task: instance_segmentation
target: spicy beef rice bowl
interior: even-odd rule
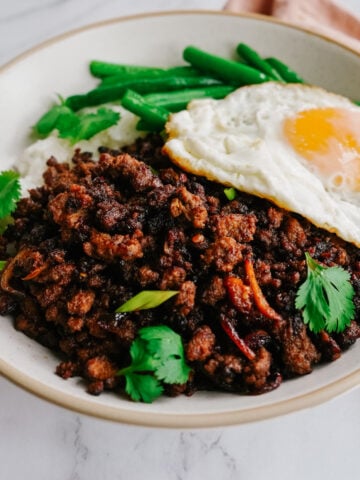
[[[174,368],[183,372],[176,378],[167,370],[157,382],[165,396],[192,396],[191,401],[205,391],[216,396],[220,391],[244,395],[257,402],[258,395],[279,390],[287,383],[318,370],[352,351],[359,336],[359,250],[357,246],[270,201],[189,172],[173,163],[164,149],[164,137],[157,134],[143,135],[135,141],[118,147],[102,145],[94,155],[81,148],[73,150],[72,164],[50,157],[43,175],[44,184],[33,188],[18,203],[11,223],[1,236],[1,257],[6,263],[1,275],[0,307],[2,315],[13,318],[15,328],[56,353],[56,374],[66,379],[84,379],[81,388],[101,399],[112,391],[122,403],[128,395],[135,400],[151,401],[158,396],[151,385],[143,389],[134,385],[139,378],[153,376],[154,368],[134,369],[130,375],[124,371],[138,361],[135,345],[146,350],[146,338],[140,335],[150,327],[166,327],[181,340],[181,348],[170,353]],[[353,290],[353,311],[341,329],[312,328],[296,301],[300,288],[308,277],[309,259],[322,268],[345,271]],[[122,306],[143,292],[173,292],[151,309],[138,306],[127,309]]]

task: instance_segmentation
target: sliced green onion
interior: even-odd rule
[[[155,308],[180,292],[174,291],[148,290],[144,290],[128,300],[122,305],[115,310],[115,313],[120,313],[129,312],[147,309]]]
[[[228,200],[231,201],[235,199],[237,195],[236,189],[232,188],[234,187],[224,188],[224,193]]]

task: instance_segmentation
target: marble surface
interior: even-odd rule
[[[358,456],[360,449],[360,388],[317,407],[266,421],[221,429],[186,431],[133,427],[99,420],[74,413],[48,403],[20,389],[3,378],[0,378],[0,479],[13,480],[118,480],[136,480],[146,478],[150,480],[197,480],[202,477],[211,480],[252,480],[273,479],[312,480],[333,479],[354,480],[359,478]],[[11,0],[0,0],[0,65],[41,41],[79,26],[107,18],[149,11],[181,9],[220,9],[225,0]],[[344,1],[343,5],[360,15],[360,0]]]

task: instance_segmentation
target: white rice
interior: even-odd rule
[[[21,183],[23,196],[27,194],[28,189],[37,187],[43,184],[43,180],[42,175],[46,167],[47,160],[52,156],[56,158],[59,162],[66,162],[70,163],[75,149],[79,148],[83,151],[94,153],[94,159],[98,159],[98,147],[103,146],[116,149],[131,144],[139,137],[143,136],[147,133],[139,131],[135,128],[139,118],[132,113],[117,105],[111,105],[108,107],[120,113],[120,119],[117,124],[103,131],[86,141],[84,140],[72,145],[68,140],[59,138],[56,130],[48,137],[37,141],[25,149],[17,164],[18,169],[21,176]]]

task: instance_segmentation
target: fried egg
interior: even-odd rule
[[[297,84],[285,84],[269,82],[258,85],[241,87],[222,100],[205,99],[192,101],[187,109],[171,115],[166,127],[168,138],[163,149],[173,161],[185,170],[249,193],[268,199],[281,207],[304,216],[314,224],[360,247],[360,108],[345,97],[328,92],[322,88]]]

